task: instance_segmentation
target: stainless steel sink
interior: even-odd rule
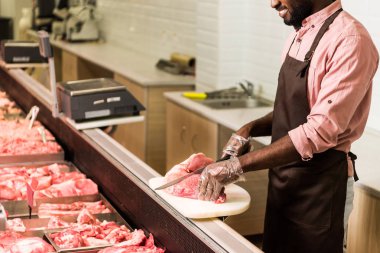
[[[244,108],[248,108],[261,107],[270,106],[270,104],[260,100],[249,98],[242,98],[236,99],[230,98],[232,99],[211,99],[199,100],[198,102],[204,105],[214,109],[225,109]]]

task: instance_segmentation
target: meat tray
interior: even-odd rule
[[[111,243],[103,245],[95,246],[79,247],[77,248],[63,249],[58,246],[51,237],[50,235],[53,233],[58,232],[63,230],[65,228],[61,228],[59,229],[49,230],[45,230],[44,233],[44,239],[48,241],[54,248],[56,252],[73,252],[94,253],[106,247],[110,247],[115,245]],[[125,225],[128,229],[132,231],[133,230],[131,226],[117,213],[108,213],[104,214],[99,214],[93,215],[100,221],[106,220],[109,221],[113,221],[120,225]]]
[[[32,216],[38,216],[38,208],[40,204],[45,203],[71,203],[79,201],[90,202],[98,201],[103,199],[104,204],[113,212],[115,211],[109,203],[104,197],[99,194],[95,194],[91,195],[74,196],[54,198],[36,199],[36,206],[32,208]],[[29,210],[28,205],[26,200],[19,200],[17,201],[0,201],[3,206],[7,210],[9,218],[24,217],[29,217]]]
[[[113,244],[107,244],[99,246],[92,246],[75,248],[65,249],[60,248],[49,235],[53,233],[61,230],[55,230],[57,231],[53,231],[45,232],[44,237],[45,240],[47,241],[52,245],[56,252],[74,252],[79,253],[77,252],[90,253],[95,253],[106,247],[111,247],[115,245]]]
[[[91,195],[73,196],[52,198],[36,199],[36,206],[32,208],[32,217],[37,215],[39,205],[43,203],[60,203],[64,204],[67,203],[71,203],[79,201],[88,202],[92,202],[102,200],[105,205],[114,213],[114,210],[110,203],[100,194],[93,194]],[[9,200],[11,201],[0,200],[0,202],[8,213],[8,218],[25,217],[29,217],[29,209],[28,204],[26,200]],[[0,167],[15,167],[19,166],[30,167],[35,167],[49,165],[55,162],[31,162],[27,163],[4,164],[0,165]],[[60,172],[66,172],[79,171],[71,162],[63,161],[58,162],[58,164],[63,165],[67,165],[67,168],[60,168]]]

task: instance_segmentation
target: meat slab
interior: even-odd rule
[[[204,167],[214,162],[213,159],[207,157],[202,153],[198,153],[196,154],[192,154],[189,158],[182,162],[174,166],[171,170],[167,172],[165,176],[166,182],[168,182],[192,172],[197,169]],[[195,199],[199,198],[198,197],[198,187],[200,176],[199,174],[195,174],[176,184],[165,189],[167,193],[180,197]],[[226,200],[226,196],[223,191],[218,199],[214,203],[224,203]]]
[[[155,249],[153,238],[152,236],[147,239],[142,229],[131,231],[124,225],[119,225],[112,221],[103,221],[101,222],[94,217],[87,209],[83,209],[77,219],[77,223],[71,223],[69,228],[67,228],[59,232],[52,233],[49,235],[56,245],[62,249],[72,249],[91,246],[103,246],[116,244],[118,248],[126,249],[131,247],[140,248],[139,251],[124,251],[127,252],[151,252],[149,251],[141,251],[145,247],[149,247],[149,249]],[[161,248],[160,251],[151,251],[154,252],[164,252]]]
[[[27,196],[27,192],[26,185],[29,184],[35,189],[35,198],[47,198],[69,196],[77,196],[98,193],[97,185],[89,179],[82,173],[76,171],[72,172],[64,172],[63,170],[68,169],[67,165],[61,164],[52,164],[40,167],[4,167],[0,168],[0,200],[26,200]]]
[[[38,216],[41,218],[46,218],[52,216],[68,216],[66,215],[77,216],[85,207],[91,214],[106,213],[111,213],[111,210],[107,208],[101,200],[100,201],[90,202],[84,202],[80,201],[69,204],[65,204],[43,203],[39,205],[38,212]]]
[[[0,155],[19,155],[42,154],[47,154],[58,153],[62,152],[62,147],[56,142],[54,137],[49,131],[42,127],[41,123],[36,120],[30,130],[28,126],[30,121],[21,119],[23,120],[5,121],[0,121]],[[45,143],[43,140],[40,131],[41,128],[44,133],[47,141]]]
[[[0,252],[3,253],[42,253],[55,252],[54,248],[44,240],[38,237],[25,237],[18,233],[10,231],[0,231]]]

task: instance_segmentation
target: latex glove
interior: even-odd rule
[[[203,200],[207,200],[215,201],[219,196],[224,186],[237,181],[244,180],[243,171],[238,158],[234,157],[228,160],[208,165],[204,170],[201,175],[198,188],[199,188],[199,192],[198,199]]]
[[[235,133],[233,133],[229,140],[223,149],[222,155],[221,158],[225,157],[225,156],[229,155],[233,157],[239,156],[243,154],[248,151],[250,147],[249,140]]]

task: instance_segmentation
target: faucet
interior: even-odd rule
[[[239,82],[240,87],[241,87],[249,98],[253,99],[254,97],[254,86],[252,82],[245,80],[243,81],[246,83],[246,87],[245,84],[243,82]]]

